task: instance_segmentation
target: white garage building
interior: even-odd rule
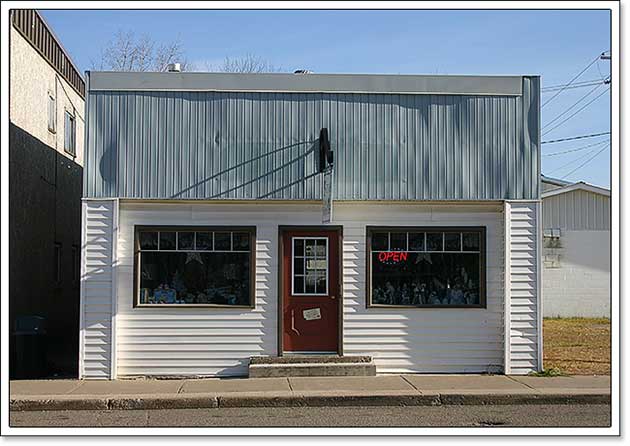
[[[543,226],[543,317],[610,317],[610,190],[581,182],[573,183],[542,176]]]

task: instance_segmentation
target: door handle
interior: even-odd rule
[[[291,311],[291,330],[295,332],[298,335],[300,335],[300,333],[295,327],[295,320],[294,313],[295,313],[293,309]]]
[[[336,299],[336,296],[333,295],[329,297],[333,300]]]

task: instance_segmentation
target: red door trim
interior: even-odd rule
[[[278,290],[277,318],[278,322],[277,333],[277,340],[278,356],[284,356],[283,341],[284,327],[283,320],[284,298],[283,255],[284,247],[284,232],[289,231],[336,231],[338,236],[338,287],[339,292],[338,319],[338,354],[343,357],[343,253],[342,249],[343,245],[343,226],[339,225],[323,225],[319,226],[309,225],[302,226],[298,225],[278,225],[278,248],[277,252],[278,266],[277,286]]]

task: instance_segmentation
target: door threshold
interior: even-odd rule
[[[292,356],[293,355],[306,355],[304,356],[313,355],[322,355],[337,356],[341,356],[335,351],[284,351],[283,354],[286,355]]]

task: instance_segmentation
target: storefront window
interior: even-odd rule
[[[368,302],[370,306],[456,307],[485,307],[485,228],[472,228],[368,228],[368,250],[369,272]]]
[[[140,306],[186,305],[205,306],[252,306],[252,283],[253,259],[252,255],[254,230],[250,228],[230,230],[206,228],[169,228],[143,227],[136,230],[136,265],[137,291],[136,304]]]

